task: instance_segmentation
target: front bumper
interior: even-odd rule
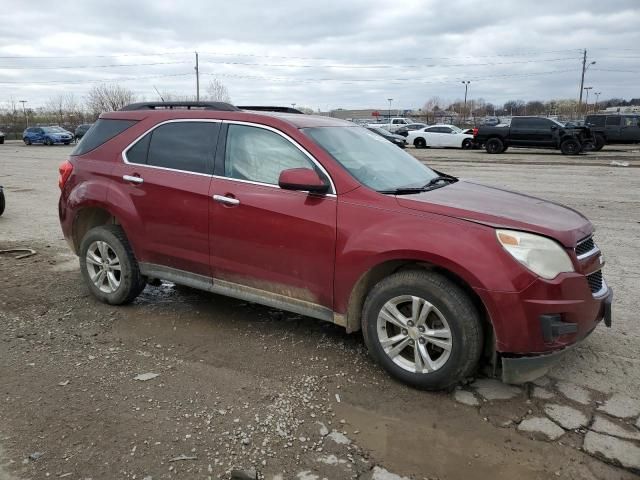
[[[515,384],[520,384],[532,381],[544,375],[566,355],[571,350],[585,338],[595,329],[595,326],[570,345],[557,351],[535,355],[502,356],[502,381],[506,383]],[[611,327],[612,321],[612,309],[613,291],[610,287],[607,294],[602,300],[601,318],[596,319],[596,323],[602,319],[607,327]]]

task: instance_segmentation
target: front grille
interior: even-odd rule
[[[595,248],[596,246],[594,242],[592,237],[590,237],[578,243],[578,244],[575,249],[577,257],[587,253]]]
[[[598,292],[602,289],[603,285],[603,278],[602,271],[598,271],[586,276],[592,295]]]

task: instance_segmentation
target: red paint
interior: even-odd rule
[[[573,251],[577,241],[593,233],[593,225],[578,212],[544,200],[463,181],[422,194],[397,197],[380,194],[361,185],[299,129],[304,127],[351,125],[335,119],[302,115],[278,115],[232,112],[170,110],[121,112],[102,115],[106,118],[137,119],[139,123],[86,155],[69,159],[73,167],[63,184],[59,208],[62,227],[66,238],[72,238],[74,220],[84,207],[98,207],[107,210],[122,225],[139,261],[159,264],[290,295],[328,307],[338,313],[345,314],[353,287],[367,271],[389,260],[423,261],[447,270],[465,282],[481,298],[495,331],[497,349],[505,353],[537,353],[551,351],[571,344],[586,335],[602,318],[603,300],[594,300],[584,275],[599,269],[598,256],[580,264]],[[266,125],[281,131],[301,145],[327,170],[335,186],[336,195],[310,194],[212,176],[190,174],[125,164],[120,154],[125,147],[159,122],[181,118],[202,118],[243,121]],[[566,248],[577,270],[548,281],[537,277],[506,253],[496,239],[495,227],[533,232],[555,239]],[[548,344],[543,343],[538,316],[543,313],[561,313],[566,321],[578,324],[579,331]],[[238,206],[215,202],[211,196],[220,195],[240,200]],[[122,180],[122,175],[144,175],[144,183],[137,185]]]

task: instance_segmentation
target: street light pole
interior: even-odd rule
[[[589,106],[588,102],[589,92],[593,87],[589,86],[590,87],[584,87],[584,90],[586,90],[585,110],[585,114],[586,112],[588,115],[589,110]]]
[[[25,116],[25,123],[26,127],[24,128],[28,128],[29,124],[28,123],[28,117],[26,111],[25,104],[29,101],[23,100],[18,101],[21,103],[22,103],[24,116]]]
[[[391,122],[391,106],[393,99],[394,98],[389,98],[387,99],[389,103],[389,108],[388,112],[389,122]]]
[[[579,116],[581,114],[582,98],[584,86],[584,80],[586,72],[590,66],[596,64],[596,61],[593,61],[587,64],[587,51],[586,48],[583,52],[582,68],[580,88],[579,97],[579,102],[577,112]]]
[[[594,107],[594,112],[597,112],[598,110],[599,97],[601,93],[602,92],[594,92],[594,94],[596,97],[596,99]]]
[[[472,81],[462,81],[461,83],[465,85],[464,107],[464,113],[466,119],[467,114],[466,109],[467,99],[468,87],[471,82]]]

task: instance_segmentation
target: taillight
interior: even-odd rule
[[[478,129],[479,130],[476,126],[476,128],[473,128],[473,136],[476,137],[478,133]]]
[[[70,176],[73,170],[73,164],[67,160],[60,165],[59,170],[59,188],[62,189]]]

